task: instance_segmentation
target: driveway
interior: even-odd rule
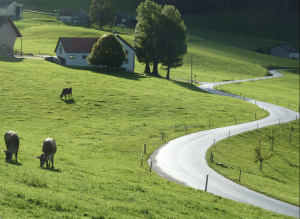
[[[208,130],[184,136],[173,140],[163,145],[154,152],[148,162],[152,159],[153,164],[152,169],[161,176],[177,183],[198,189],[205,190],[206,180],[208,175],[208,182],[207,191],[216,195],[263,208],[274,212],[299,218],[299,207],[291,205],[256,192],[231,181],[219,174],[208,166],[206,159],[206,151],[216,142],[228,137],[230,131],[230,136],[236,135],[248,131],[268,126],[292,121],[299,117],[299,113],[283,107],[247,98],[245,98],[245,101],[255,104],[260,107],[267,110],[271,115],[260,120],[232,126]],[[198,87],[213,94],[228,96],[244,100],[244,97],[236,96],[218,91],[213,89],[214,86],[226,83],[230,83],[250,80],[240,80],[238,81],[211,83],[206,83]],[[249,79],[252,80],[259,80],[283,76],[275,70],[270,72],[275,76],[256,79]]]

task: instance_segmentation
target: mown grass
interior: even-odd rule
[[[140,157],[143,143],[147,143],[147,150],[149,155],[164,142],[185,134],[185,125],[188,125],[188,133],[205,130],[210,120],[215,127],[234,124],[234,116],[239,117],[241,122],[253,120],[255,111],[258,119],[265,116],[265,112],[251,104],[225,97],[220,97],[206,93],[187,83],[132,74],[116,70],[108,73],[100,69],[63,67],[55,64],[40,60],[1,58],[1,98],[1,133],[11,130],[16,131],[20,137],[20,149],[18,157],[18,163],[1,161],[1,183],[0,217],[7,218],[41,217],[64,218],[86,217],[91,218],[172,218],[193,218],[208,217],[212,218],[269,217],[277,214],[255,207],[239,203],[170,182],[149,171],[148,165],[140,166]],[[58,150],[54,160],[55,170],[39,168],[39,161],[34,158],[41,153],[42,141],[48,137],[56,139]],[[60,100],[59,95],[62,89],[69,86],[73,88],[73,99]],[[160,138],[160,131],[166,132],[165,141]],[[224,102],[221,107],[220,102]]]
[[[295,110],[295,111],[299,111],[299,70],[282,70],[278,72],[283,73],[283,77],[278,78],[274,78],[271,80],[261,80],[250,82],[242,82],[222,85],[215,87],[219,90],[237,95],[243,96],[270,103],[278,105]]]
[[[253,190],[286,202],[299,206],[299,119],[292,122],[268,127],[234,136],[216,143],[214,148],[209,149],[206,156],[209,166],[230,179]],[[259,172],[259,162],[254,164],[255,158],[255,149],[259,144],[259,140],[262,147],[262,154],[268,155],[270,154],[274,155],[268,160],[263,162],[263,170]],[[214,156],[214,162],[209,162],[212,149]],[[215,163],[223,163],[226,167],[220,167]],[[271,146],[271,138],[274,138],[273,142],[273,146]],[[240,170],[242,170],[240,182],[239,180]]]

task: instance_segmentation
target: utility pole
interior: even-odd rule
[[[193,54],[191,54],[191,83],[193,83],[192,76],[192,72],[193,58]]]

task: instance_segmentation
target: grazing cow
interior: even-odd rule
[[[62,98],[62,96],[65,96],[65,100],[66,98],[67,93],[68,94],[70,99],[70,94],[72,97],[72,88],[70,87],[68,88],[64,88],[61,94],[60,93],[60,98]]]
[[[49,167],[50,163],[50,161],[48,164],[48,160],[51,160],[52,164],[52,168],[54,168],[53,164],[54,154],[55,154],[57,149],[55,139],[49,138],[49,137],[43,141],[42,154],[40,156],[36,156],[36,159],[40,159],[40,167],[43,167],[45,162],[46,162],[47,168]]]
[[[3,150],[2,152],[6,154],[6,161],[10,161],[12,158],[14,153],[15,155],[15,160],[17,163],[17,155],[19,148],[19,139],[18,134],[12,131],[9,131],[5,133],[4,138],[7,150]]]

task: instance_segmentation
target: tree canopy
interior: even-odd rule
[[[103,35],[93,47],[91,53],[87,58],[88,63],[92,65],[99,65],[106,66],[107,70],[110,67],[114,67],[118,68],[122,66],[123,62],[125,61],[126,55],[125,51],[124,51],[122,43],[120,42],[114,34],[106,34],[108,35]]]
[[[90,8],[90,15],[89,13],[91,23],[100,26],[101,30],[104,25],[108,25],[108,23],[111,27],[115,22],[115,14],[114,7],[112,1],[113,0],[92,0],[92,4]]]
[[[167,74],[166,78],[169,80],[170,68],[176,68],[182,66],[183,55],[187,53],[187,42],[186,27],[184,23],[181,19],[180,11],[176,10],[174,6],[165,5],[162,12],[159,16],[159,22],[156,28],[155,35],[155,43],[154,47],[156,52],[157,61],[158,59],[161,64],[163,69],[167,70]]]
[[[158,73],[158,63],[162,63],[162,68],[167,70],[167,80],[169,77],[170,69],[182,66],[183,55],[187,53],[187,45],[186,41],[187,37],[186,32],[186,27],[181,18],[180,12],[176,10],[174,6],[166,5],[163,8],[152,1],[147,0],[143,3],[141,3],[137,10],[138,14],[137,19],[138,22],[136,27],[134,39],[134,46],[137,52],[137,58],[139,62],[146,64],[144,73],[150,73],[150,64],[153,63],[153,69],[152,74],[157,75]]]
[[[142,63],[146,64],[144,73],[150,73],[150,63],[153,63],[153,69],[152,74],[158,74],[157,65],[158,67],[158,62],[156,59],[155,51],[153,46],[154,44],[154,31],[158,22],[158,17],[162,10],[161,6],[158,5],[152,1],[146,0],[145,2],[140,4],[137,9],[138,16],[136,18],[138,22],[135,30],[135,34],[133,42],[137,57],[138,61]]]

